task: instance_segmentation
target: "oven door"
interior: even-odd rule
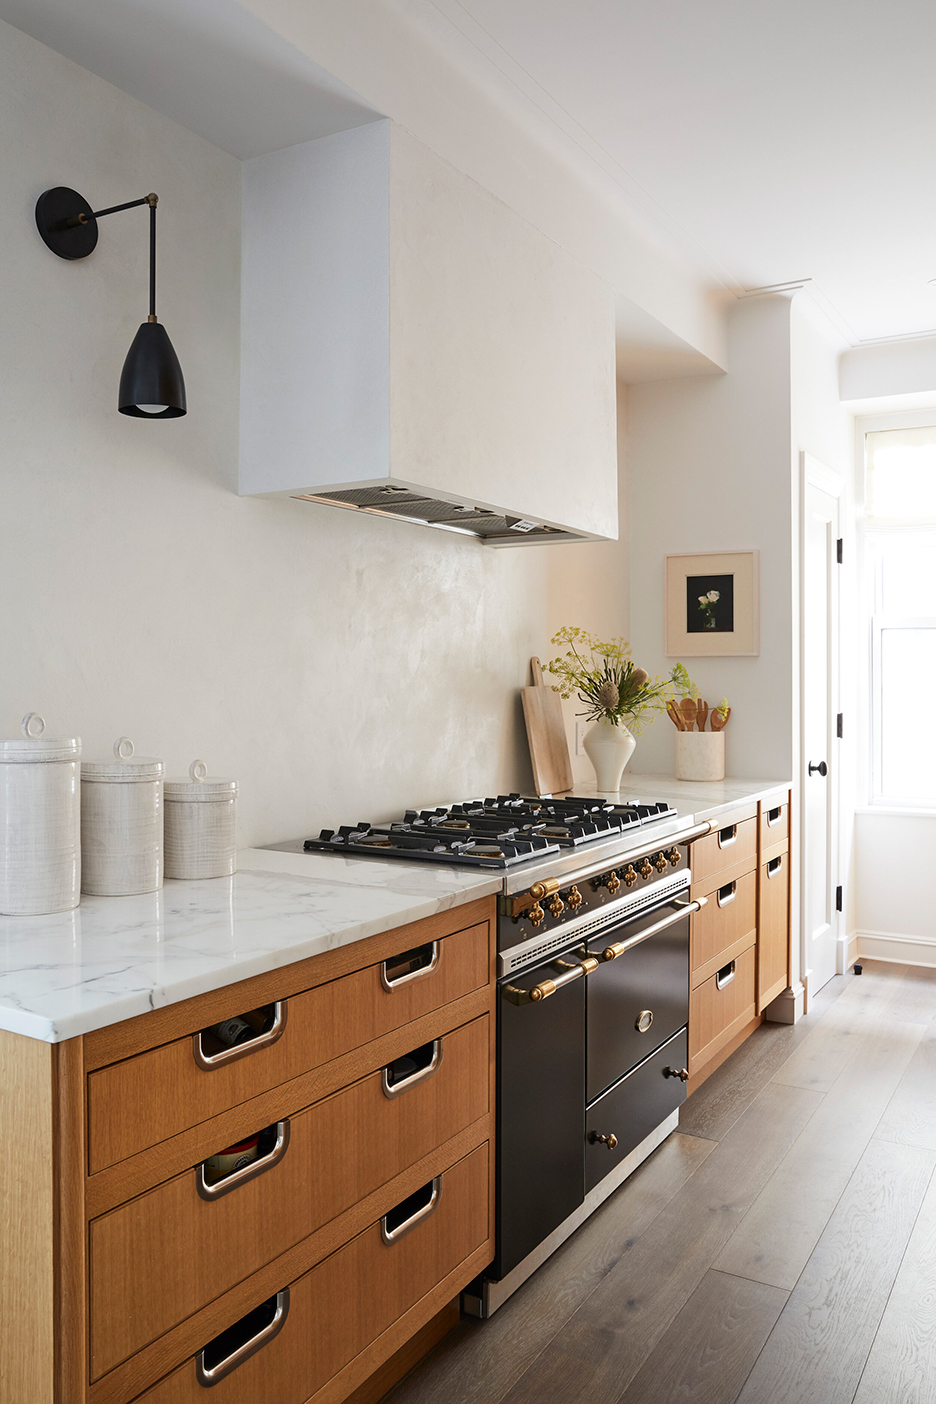
[[[499,982],[498,1089],[496,1155],[496,1256],[488,1276],[500,1281],[580,1205],[583,1198],[583,1158],[585,1099],[585,978],[575,979],[539,1002],[515,1003],[517,990],[527,992],[543,980],[555,980],[565,969],[554,958]],[[558,959],[575,962],[577,956],[567,953]]]
[[[599,956],[616,942],[639,940],[616,958],[603,963],[587,981],[586,1101],[590,1103],[687,1025],[689,1000],[689,917],[686,900],[675,899],[602,930],[600,939],[591,937],[588,951]],[[663,923],[663,928],[640,942],[640,934]]]

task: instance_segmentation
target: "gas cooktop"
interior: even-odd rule
[[[620,803],[567,795],[557,798],[531,798],[515,793],[426,810],[407,810],[401,819],[379,824],[364,821],[333,830],[324,828],[318,837],[300,843],[304,851],[446,863],[458,866],[503,869],[610,838],[661,819],[676,817],[676,810],[666,803]],[[301,847],[299,842],[275,847],[293,849]]]

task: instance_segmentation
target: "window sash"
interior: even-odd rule
[[[923,630],[932,631],[936,638],[936,616],[906,616],[883,613],[873,615],[871,620],[872,760],[872,804],[889,808],[936,809],[936,784],[931,794],[924,796],[900,793],[885,789],[885,732],[888,719],[885,715],[883,663],[884,635],[889,631]],[[921,715],[913,733],[920,746],[928,745],[929,732],[926,728],[927,716]],[[924,691],[921,708],[928,707],[929,692]],[[899,726],[899,719],[890,718],[890,726]],[[912,687],[912,682],[908,679],[907,687]]]

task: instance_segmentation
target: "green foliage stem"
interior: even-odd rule
[[[616,724],[625,724],[635,735],[639,735],[645,722],[653,718],[647,714],[664,710],[668,701],[685,696],[698,697],[698,692],[682,663],[676,663],[668,676],[651,678],[633,664],[629,642],[620,637],[604,642],[582,629],[566,626],[552,638],[551,645],[566,650],[546,665],[548,672],[558,679],[552,689],[568,700],[574,693],[584,705],[584,711],[577,713],[591,720],[605,719]]]

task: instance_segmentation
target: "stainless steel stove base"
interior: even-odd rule
[[[580,1206],[502,1280],[484,1282],[480,1295],[471,1288],[462,1293],[461,1304],[466,1314],[481,1319],[489,1318],[590,1216],[678,1126],[679,1114],[678,1108],[649,1135],[607,1176],[588,1194]]]

